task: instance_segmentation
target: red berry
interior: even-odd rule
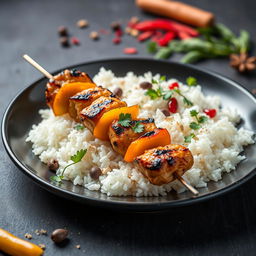
[[[132,47],[128,48],[124,48],[123,52],[126,54],[136,54],[137,53],[137,49]]]
[[[178,108],[178,103],[176,98],[171,98],[168,104],[168,108],[171,113],[176,113]]]
[[[217,112],[216,109],[206,109],[205,108],[204,113],[210,117],[210,118],[214,118],[215,117]]]
[[[175,88],[179,88],[179,84],[176,82],[173,83],[169,85],[169,89],[171,90]]]
[[[72,37],[71,40],[72,44],[77,45],[81,44],[80,43],[80,40],[76,37]]]
[[[119,37],[117,37],[112,40],[112,41],[114,44],[118,44],[121,43],[121,38]]]

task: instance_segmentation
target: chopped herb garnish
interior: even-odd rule
[[[132,126],[133,131],[136,133],[140,133],[144,131],[144,125],[142,124],[138,121],[137,121],[134,126]]]
[[[156,53],[158,49],[157,44],[156,42],[150,41],[147,45],[147,51],[150,53]]]
[[[148,89],[145,93],[145,95],[149,96],[152,100],[156,99],[162,96],[161,90],[159,89],[156,90],[152,89]]]
[[[166,76],[161,76],[160,79],[160,81],[166,81]]]
[[[127,113],[127,114],[122,113],[119,115],[119,119],[118,122],[121,126],[125,127],[129,127],[130,125],[131,118],[131,114]]]
[[[62,172],[61,175],[55,175],[50,177],[50,180],[57,183],[61,183],[64,177],[64,173],[66,169],[70,166],[75,164],[81,161],[85,154],[86,154],[87,150],[88,149],[80,149],[82,150],[78,150],[74,156],[73,154],[70,158],[71,161],[72,159],[72,163],[66,166],[65,167]]]
[[[152,79],[151,82],[153,84],[158,84],[158,81],[154,79]]]
[[[189,76],[186,80],[187,85],[190,86],[196,86],[197,84],[197,79],[195,78],[190,76],[190,78]]]
[[[190,114],[192,117],[196,117],[199,113],[199,112],[195,110],[191,110],[190,113]]]
[[[195,122],[191,122],[189,126],[191,129],[197,130],[202,127],[199,125],[201,124],[199,124]]]
[[[204,116],[200,116],[198,120],[199,123],[205,123],[208,119],[208,117]]]
[[[74,126],[74,129],[79,130],[84,130],[85,127],[83,125],[79,124],[78,124]]]
[[[191,139],[195,137],[195,134],[193,133],[189,134],[191,135],[185,136],[184,137],[184,142],[189,143],[191,142]]]
[[[191,106],[193,106],[193,103],[189,100],[181,93],[179,89],[173,89],[177,94],[183,97],[183,101],[186,105]]]

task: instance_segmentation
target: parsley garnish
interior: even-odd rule
[[[197,84],[197,79],[195,78],[190,76],[190,78],[189,76],[186,80],[187,85],[190,86],[196,86]]]
[[[118,122],[121,126],[126,127],[131,127],[134,132],[136,133],[140,133],[144,131],[144,125],[139,121],[135,121],[135,123],[133,126],[132,123],[131,114],[126,114],[122,113],[119,115],[119,119]]]
[[[137,121],[133,127],[132,128],[135,133],[140,133],[144,131],[144,125],[139,122],[141,121]]]
[[[78,124],[74,126],[74,129],[79,130],[84,130],[85,127],[83,125],[79,124]]]
[[[200,124],[204,123],[209,119],[205,116],[198,116],[199,112],[195,110],[191,110],[190,113],[191,117],[195,117],[195,118],[197,122],[191,122],[190,124],[190,128],[192,129],[197,130],[202,127],[201,126]]]
[[[193,133],[189,134],[191,135],[185,136],[184,137],[184,142],[189,143],[191,142],[191,139],[195,137],[195,134]]]
[[[202,127],[199,125],[201,124],[199,124],[195,122],[191,122],[189,126],[190,126],[191,129],[197,130]]]
[[[119,115],[119,119],[118,122],[121,126],[125,127],[129,127],[130,125],[131,118],[131,114],[127,113],[127,114],[122,113]]]
[[[181,93],[179,89],[173,89],[177,94],[183,97],[183,101],[186,105],[191,106],[193,106],[193,103],[189,100]]]
[[[73,154],[70,158],[71,161],[72,159],[72,163],[66,166],[63,170],[61,174],[62,175],[55,175],[50,177],[50,180],[57,183],[61,183],[63,178],[64,178],[64,173],[66,169],[70,166],[75,164],[81,161],[85,154],[86,154],[87,150],[88,149],[80,149],[82,150],[78,150],[74,156]]]

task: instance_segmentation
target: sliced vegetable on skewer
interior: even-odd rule
[[[136,140],[132,142],[128,148],[126,153],[124,159],[126,162],[130,162],[134,161],[136,157],[137,157],[145,152],[145,150],[151,149],[158,146],[163,146],[167,145],[171,143],[171,138],[169,132],[165,129],[161,128],[157,128],[152,131],[146,133],[140,137]]]
[[[130,114],[132,119],[136,119],[138,115],[139,111],[139,106],[137,105],[133,105],[135,106],[125,107],[124,107],[113,109],[103,114],[103,115],[98,122],[95,127],[93,133],[96,138],[103,140],[109,140],[109,138],[108,131],[110,126],[113,121],[118,119],[120,114],[122,113],[125,114]]]

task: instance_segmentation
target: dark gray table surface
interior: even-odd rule
[[[46,244],[47,249],[45,255],[189,255],[256,255],[256,177],[236,190],[223,196],[204,203],[178,209],[174,209],[167,213],[144,213],[136,214],[109,212],[103,209],[93,208],[68,201],[46,192],[35,184],[15,167],[7,155],[1,142],[0,161],[0,227],[7,229],[17,235],[22,236],[27,232],[33,234],[33,242]],[[124,56],[121,49],[126,46],[136,46],[139,50],[138,56],[146,57],[145,45],[139,44],[132,38],[124,37],[124,43],[116,46],[111,43],[112,35],[106,35],[97,42],[92,42],[88,37],[89,31],[105,28],[114,20],[126,21],[132,16],[136,15],[142,18],[152,17],[137,9],[132,1],[124,0],[92,1],[86,0],[64,1],[58,0],[28,1],[1,0],[0,5],[0,107],[1,117],[10,100],[21,90],[42,76],[21,59],[21,54],[27,53],[37,60],[51,72],[64,66],[98,59]],[[192,0],[186,1],[211,11],[215,13],[219,22],[223,22],[237,32],[243,28],[248,30],[252,35],[252,40],[256,42],[255,29],[255,14],[256,2],[248,0],[228,0],[220,1]],[[229,67],[226,60],[212,60],[201,62],[198,66],[218,72],[239,82],[249,89],[256,87],[256,74],[246,76],[240,75]],[[43,228],[49,232],[58,227],[65,227],[69,229],[71,238],[68,244],[63,248],[55,246],[48,237],[34,235],[33,230]],[[64,49],[59,46],[56,28],[60,25],[68,26],[72,34],[78,36],[82,45]],[[79,30],[74,24],[80,18],[87,18],[91,26],[85,30]],[[76,243],[82,245],[80,250],[75,248]],[[177,56],[172,59],[177,60]]]

